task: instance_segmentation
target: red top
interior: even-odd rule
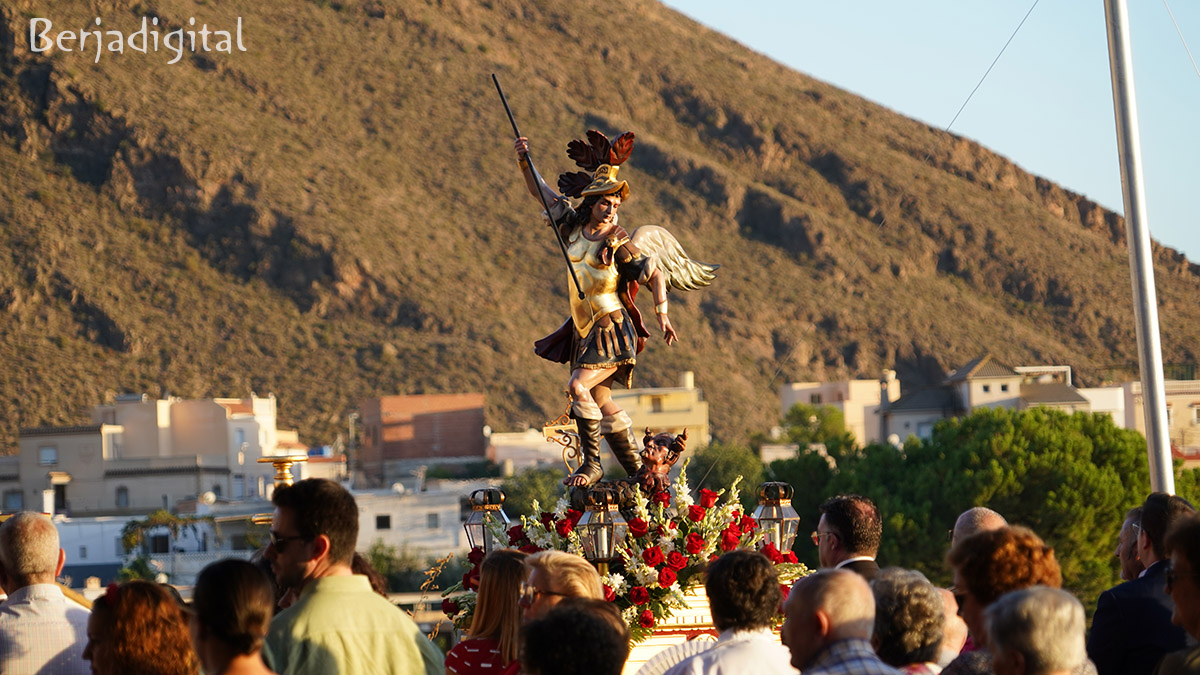
[[[484,638],[466,640],[453,647],[447,654],[445,661],[446,673],[456,675],[502,675],[508,670],[508,666],[517,664],[508,664],[503,661],[500,652],[498,641]]]

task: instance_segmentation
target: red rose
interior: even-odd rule
[[[616,595],[613,589],[607,585],[603,585],[604,595],[604,599],[608,602],[614,602],[616,599]]]
[[[783,554],[783,558],[784,562],[794,564],[798,564],[798,559],[796,555],[793,550],[789,550]]]
[[[700,494],[700,505],[706,509],[711,508],[716,505],[719,497],[718,493],[702,488]]]
[[[531,543],[522,546],[517,549],[527,554],[532,554],[537,553],[543,550],[539,547]]]
[[[454,600],[447,598],[442,601],[442,612],[448,616],[452,617],[459,613],[459,606]]]
[[[635,586],[630,589],[629,596],[630,601],[635,605],[642,605],[649,601],[649,591],[643,586]]]
[[[781,592],[783,601],[786,601],[790,593],[792,586],[785,584],[781,584],[780,587]]]
[[[668,529],[672,530],[676,530],[677,528],[677,524],[676,522],[672,520],[672,521],[668,522]]]
[[[687,566],[687,557],[677,551],[673,551],[666,557],[666,563],[668,567],[676,571],[681,570]]]
[[[570,520],[565,518],[559,521],[555,525],[556,531],[559,536],[565,538],[574,530],[574,523]]]
[[[692,532],[687,535],[685,546],[689,554],[699,554],[703,549],[705,545],[705,541],[701,535],[695,532]]]
[[[692,505],[688,507],[688,518],[694,522],[700,522],[705,517],[707,510],[705,507],[698,505]]]
[[[480,572],[478,567],[477,567],[465,573],[464,572],[462,585],[465,590],[477,590],[478,588],[479,578]]]
[[[773,543],[768,542],[762,547],[761,552],[775,564],[783,563],[783,557]]]
[[[572,526],[576,526],[581,518],[583,514],[583,512],[572,509],[569,509],[566,514],[566,518],[571,522]]]
[[[677,578],[676,572],[669,567],[664,567],[659,571],[658,580],[659,587],[667,588],[674,584]]]
[[[654,617],[652,611],[646,608],[641,614],[639,618],[639,624],[644,628],[652,628],[655,623]]]
[[[669,506],[670,502],[670,495],[666,490],[653,494],[652,500],[665,508]]]
[[[729,551],[734,550],[738,547],[740,540],[740,535],[731,531],[729,528],[722,532],[721,543],[721,549],[724,551]]]
[[[467,557],[468,560],[472,565],[477,566],[481,563],[485,556],[484,552],[481,547],[476,546],[472,548]]]
[[[638,517],[635,517],[628,521],[629,530],[629,534],[636,538],[644,537],[648,532],[648,524],[645,520]]]
[[[507,531],[509,539],[509,545],[514,546],[519,545],[526,537],[526,536],[521,525],[515,525]]]
[[[552,529],[555,519],[554,514],[549,512],[541,512],[540,517],[540,521],[546,529],[548,531]]]
[[[739,521],[740,529],[744,532],[751,532],[758,528],[758,522],[751,516],[747,515],[741,517]]]
[[[740,538],[743,533],[742,529],[739,527],[736,520],[735,520],[726,527],[726,531],[727,531]]]
[[[644,551],[642,556],[645,564],[651,567],[656,567],[664,562],[665,560],[664,554],[659,546],[656,545]]]

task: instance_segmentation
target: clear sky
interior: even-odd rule
[[[843,1],[785,0],[732,2],[728,0],[666,0],[666,4],[776,61],[941,129],[946,127],[1028,11],[1034,0],[853,0]],[[1023,167],[1122,214],[1124,210],[1117,148],[1103,0],[1040,0],[987,78],[950,130],[975,140]],[[1200,62],[1200,0],[1133,0],[1129,9],[1148,221],[1152,238],[1200,261],[1200,102],[1200,79],[1168,12],[1168,6],[1193,56]]]

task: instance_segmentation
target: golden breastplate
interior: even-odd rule
[[[615,264],[604,265],[601,258],[602,251],[608,246],[606,240],[592,241],[583,236],[581,227],[570,234],[567,241],[567,252],[570,264],[578,279],[580,288],[585,297],[580,300],[573,282],[568,275],[569,293],[573,323],[580,337],[586,336],[598,318],[622,308],[617,292],[619,278]]]

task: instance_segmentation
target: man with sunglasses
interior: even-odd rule
[[[279,675],[334,673],[345,675],[382,672],[424,675],[444,673],[442,653],[427,639],[407,614],[373,591],[366,576],[354,575],[351,566],[358,535],[358,508],[353,496],[337,483],[323,479],[309,479],[275,489],[273,500],[275,507],[270,533],[270,543],[265,554],[280,586],[295,589],[299,596],[294,604],[277,614],[271,623],[263,653],[266,664]]]
[[[1196,512],[1191,503],[1180,497],[1157,491],[1149,495],[1143,504],[1140,522],[1133,529],[1136,538],[1135,545],[1145,569],[1138,578],[1123,583],[1099,595],[1087,644],[1088,655],[1095,664],[1100,675],[1151,675],[1164,654],[1184,648],[1187,636],[1182,629],[1172,624],[1173,603],[1166,589],[1166,572],[1168,568],[1165,547],[1165,535],[1174,523]]]

